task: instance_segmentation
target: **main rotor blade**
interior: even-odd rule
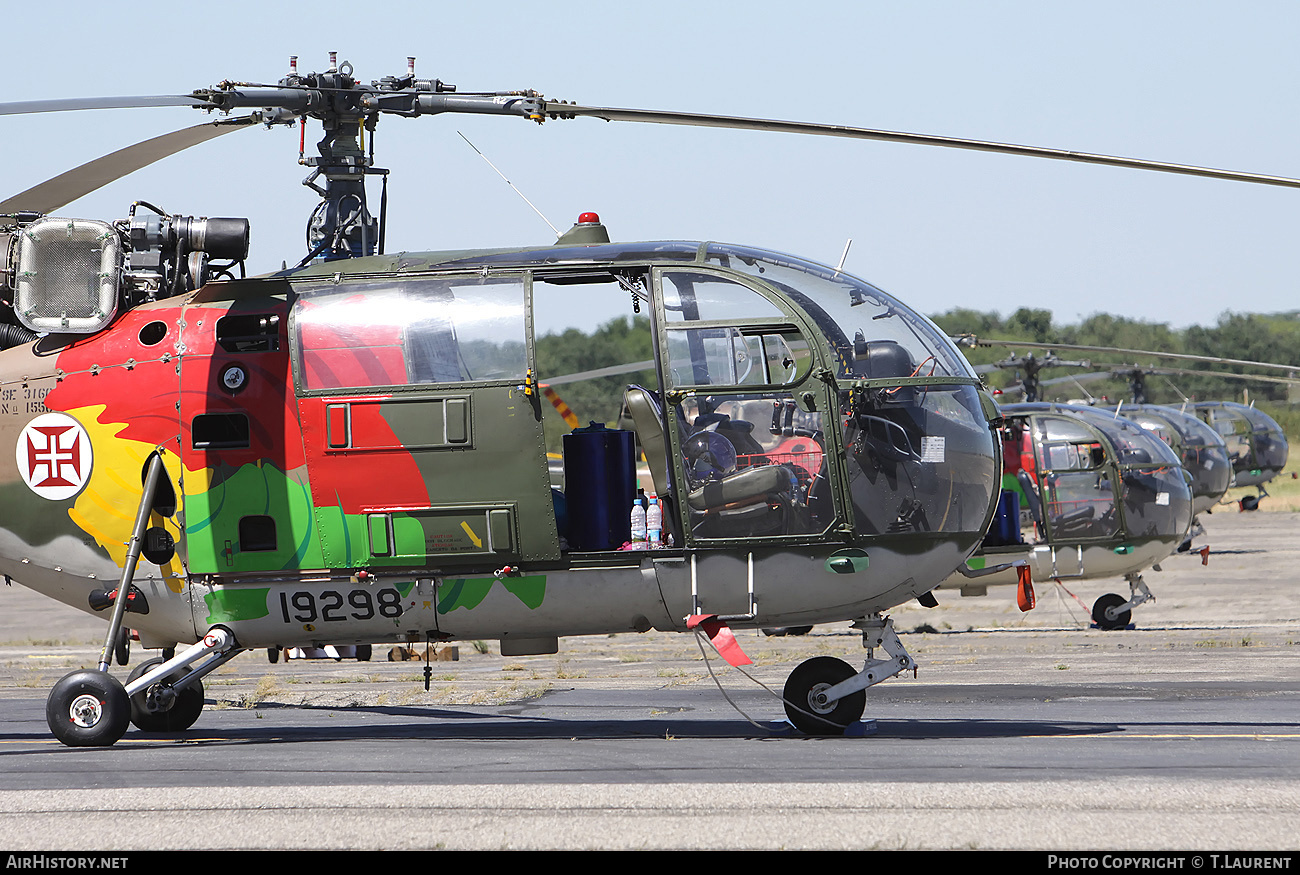
[[[644,361],[621,364],[582,372],[541,379],[538,382],[543,385],[555,386],[587,380],[636,372],[653,369],[655,365],[654,359]]]
[[[177,106],[203,106],[208,105],[204,101],[193,96],[175,95],[154,95],[150,96],[116,97],[74,98],[11,102],[0,102],[0,115],[103,109],[138,108]]]
[[[1296,188],[1300,188],[1300,179],[1040,147],[835,125],[666,111],[584,106],[547,101],[546,114],[553,117],[585,116],[615,121],[684,125],[806,134],[953,148],[1121,167]]]
[[[1213,364],[1220,364],[1277,369],[1293,373],[1300,371],[1300,365],[1293,365],[1209,356],[1098,346],[1062,344],[1039,342],[989,340],[966,335],[975,346],[985,347],[996,346],[1011,348],[1019,347],[1084,351],[1178,359]],[[1109,366],[1102,363],[1093,363],[1099,366]],[[1217,375],[1221,372],[1204,372]]]
[[[1290,386],[1296,386],[1300,381],[1291,378],[1254,374],[1241,374],[1233,372],[1197,370],[1167,367],[1148,369],[1102,364],[1096,366],[1109,368],[1108,375],[1118,378],[1127,378],[1135,370],[1141,370],[1144,374],[1218,378],[1233,380],[1267,382]]]
[[[256,123],[256,117],[250,116],[205,123],[165,134],[124,148],[89,162],[43,182],[0,203],[0,215],[21,211],[50,213],[105,185],[164,158],[232,131],[242,129]]]

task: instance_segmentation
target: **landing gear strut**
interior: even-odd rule
[[[784,706],[791,724],[806,734],[823,736],[842,735],[850,724],[860,719],[865,707],[865,689],[916,666],[894,631],[892,619],[878,616],[855,621],[854,627],[862,630],[864,647],[868,648],[868,657],[861,672],[855,671],[848,663],[833,657],[815,657],[802,663],[791,672],[783,692]],[[874,659],[875,647],[883,648],[890,658]]]
[[[164,471],[161,455],[154,453],[147,463],[144,485],[127,551],[122,575],[97,670],[80,670],[65,676],[51,690],[46,707],[47,722],[53,734],[62,742],[70,746],[108,746],[120,739],[129,724],[131,713],[129,696],[122,684],[107,672],[115,652],[123,664],[129,654],[122,654],[123,636],[129,634],[122,624],[151,508]]]

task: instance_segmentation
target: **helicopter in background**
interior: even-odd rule
[[[49,728],[64,745],[113,745],[129,728],[178,733],[195,723],[203,707],[202,678],[246,649],[363,645],[376,640],[499,639],[503,656],[556,652],[560,636],[701,628],[735,664],[743,661],[729,629],[852,620],[869,652],[861,671],[834,657],[814,657],[792,671],[782,696],[789,721],[808,734],[839,734],[863,713],[866,689],[914,665],[883,611],[930,591],[969,559],[984,537],[997,503],[1001,445],[993,430],[1000,413],[949,338],[901,301],[837,269],[751,247],[692,241],[613,243],[596,214],[586,214],[553,245],[467,252],[386,253],[384,210],[369,212],[365,181],[375,174],[373,128],[380,115],[494,114],[540,121],[578,118],[723,127],[938,145],[1298,187],[1298,180],[1019,146],[830,125],[566,104],[527,90],[470,94],[408,72],[364,84],[333,58],[325,73],[290,73],[273,86],[228,82],[186,95],[0,104],[0,114],[149,105],[254,114],[195,126],[108,155],[0,203],[0,269],[11,306],[0,313],[0,439],[14,448],[0,472],[0,574],[110,621],[99,668],[69,673],[48,695]],[[176,215],[139,200],[122,220],[100,221],[51,215],[77,197],[150,162],[254,123],[304,125],[311,117],[325,129],[307,181],[323,198],[308,220],[308,253],[293,267],[262,277],[245,277],[250,221]],[[533,321],[577,288],[648,312],[654,383],[623,388],[635,431],[589,427],[565,443],[563,503],[550,487],[539,387],[553,365],[539,358]],[[623,550],[633,492],[633,440],[644,449],[674,547],[650,551]],[[110,650],[128,616],[143,645],[165,654],[138,666],[124,684],[108,672]],[[742,437],[796,421],[801,452]]]
[[[1128,626],[1132,609],[1154,598],[1140,573],[1170,555],[1185,541],[1192,518],[1193,498],[1190,480],[1171,448],[1151,432],[1132,421],[1086,407],[1046,402],[1000,405],[1003,470],[999,508],[989,532],[974,556],[944,588],[955,585],[963,595],[984,595],[988,584],[1018,584],[1021,610],[1033,608],[1034,598],[1020,573],[1007,565],[1026,564],[1035,580],[1093,579],[1123,576],[1130,586],[1129,599],[1111,592],[1098,598],[1091,611],[1094,624],[1107,631]]]
[[[1068,381],[1083,389],[1083,382],[1111,377],[1128,380],[1131,404],[1145,406],[1151,403],[1146,377],[1152,375],[1210,377],[1297,386],[1299,366],[1219,357],[1096,346],[989,340],[961,334],[953,339],[962,347],[1002,346],[1049,349],[1041,359],[1030,353],[975,367],[976,373],[987,373],[995,369],[1015,368],[1020,376],[1019,384],[996,394],[1023,392],[1027,400],[1037,399],[1043,386]],[[1223,438],[1230,454],[1232,477],[1228,488],[1255,486],[1259,494],[1242,498],[1241,510],[1255,510],[1266,493],[1264,485],[1280,474],[1287,461],[1290,447],[1284,431],[1272,417],[1254,406],[1230,401],[1192,401],[1184,396],[1181,403],[1161,405],[1198,417]],[[1285,372],[1281,375],[1197,370],[1173,367],[1063,360],[1055,355],[1055,349],[1135,356],[1152,356],[1208,365],[1213,364]],[[1038,373],[1045,367],[1085,368],[1095,373],[1073,374],[1052,380],[1041,380]],[[1097,403],[1090,394],[1087,404]],[[1213,456],[1207,457],[1213,466]]]
[[[1197,402],[1177,408],[1194,414],[1221,435],[1228,449],[1232,471],[1231,487],[1255,486],[1258,491],[1256,496],[1244,496],[1241,501],[1241,510],[1254,510],[1258,508],[1259,500],[1266,495],[1265,485],[1280,474],[1288,459],[1289,444],[1283,430],[1273,418],[1252,406],[1232,402]]]
[[[1251,405],[1228,401],[1191,401],[1184,397],[1182,403],[1164,406],[1200,420],[1223,439],[1229,458],[1231,474],[1228,488],[1256,487],[1257,495],[1242,497],[1240,504],[1241,510],[1256,510],[1260,500],[1267,495],[1264,485],[1277,477],[1285,466],[1289,456],[1289,444],[1284,431],[1272,417]],[[1133,404],[1145,409],[1156,405],[1149,404],[1146,377],[1152,374],[1204,376],[1206,372],[1164,367],[1121,366],[1112,369],[1112,375],[1128,378]],[[1205,357],[1192,357],[1244,366],[1286,370],[1289,376],[1281,377],[1265,375],[1212,372],[1213,376],[1234,379],[1272,382],[1292,386],[1296,385],[1296,368],[1292,366]],[[1213,465],[1216,459],[1212,456],[1203,458]]]
[[[1211,512],[1233,483],[1233,466],[1226,443],[1219,433],[1195,415],[1172,407],[1148,404],[1121,405],[1113,408],[1115,414],[1134,421],[1158,436],[1172,448],[1191,477],[1193,519],[1187,538],[1179,548],[1180,552],[1189,550],[1193,539],[1205,532],[1198,515]]]

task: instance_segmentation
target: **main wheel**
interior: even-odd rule
[[[148,706],[148,688],[130,696],[130,721],[143,731],[149,732],[170,733],[182,732],[194,724],[200,715],[204,705],[204,691],[200,681],[195,680],[189,686],[175,691],[176,695],[170,707],[164,710],[151,710]],[[155,658],[140,664],[134,669],[129,677],[129,682],[142,676],[164,662],[163,658]],[[165,678],[168,683],[178,680],[187,672],[179,670]]]
[[[115,645],[114,652],[115,658],[118,665],[124,665],[128,664],[130,656],[130,630],[124,627],[119,630],[118,638]]]
[[[123,685],[115,678],[105,672],[87,669],[74,672],[61,679],[52,689],[47,700],[46,711],[47,722],[52,732],[59,741],[68,746],[111,746],[122,737],[129,725],[131,706]]]
[[[1118,594],[1110,593],[1102,596],[1095,602],[1092,611],[1092,617],[1095,624],[1102,630],[1113,630],[1123,628],[1129,624],[1131,617],[1131,610],[1126,610],[1121,612],[1112,619],[1107,619],[1107,609],[1125,604],[1128,600]]]
[[[783,695],[785,710],[792,724],[801,731],[810,735],[842,735],[849,724],[859,719],[864,711],[866,698],[865,691],[857,691],[833,702],[827,701],[824,694],[827,689],[856,675],[856,671],[847,663],[836,658],[822,656],[809,659],[797,666],[791,673],[784,687]]]

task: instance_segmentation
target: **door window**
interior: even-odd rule
[[[521,277],[443,277],[319,284],[300,288],[294,316],[299,383],[303,391],[466,382],[521,381],[528,369],[525,327],[525,286]]]

